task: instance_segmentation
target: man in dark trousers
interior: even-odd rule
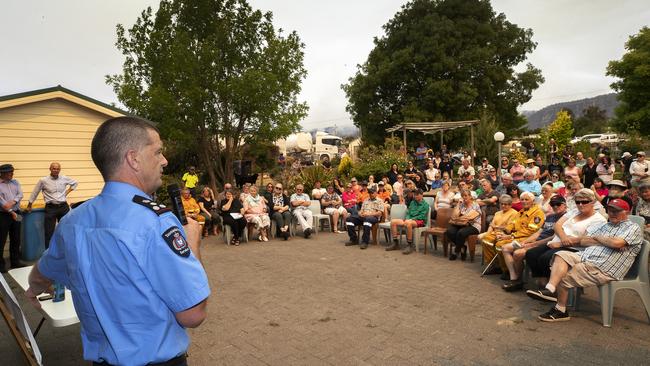
[[[20,260],[21,232],[21,221],[22,217],[20,212],[19,205],[23,195],[21,187],[18,181],[13,179],[14,167],[10,164],[0,165],[0,272],[5,273],[7,270],[3,257],[4,247],[8,235],[10,242],[10,260],[12,269],[25,266]]]
[[[43,194],[43,198],[45,202],[44,235],[46,250],[49,246],[49,242],[55,229],[56,224],[63,216],[69,212],[70,208],[67,202],[67,195],[78,186],[77,181],[66,176],[60,175],[61,165],[57,162],[52,162],[49,167],[50,175],[41,178],[35,186],[33,191],[29,199],[26,211],[30,213],[33,203],[41,191]]]

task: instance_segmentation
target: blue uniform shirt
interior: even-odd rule
[[[149,197],[132,185],[116,182],[107,182],[100,195],[83,204],[66,215],[57,227],[50,246],[38,263],[40,272],[47,277],[64,284],[71,289],[75,308],[81,323],[81,333],[85,359],[119,365],[143,365],[148,363],[165,361],[185,352],[189,344],[188,333],[175,319],[175,313],[191,308],[208,297],[210,290],[205,272],[198,260],[187,249],[187,243],[179,235],[185,236],[182,225],[170,211],[159,215],[152,209],[133,202],[134,195]],[[162,234],[177,233],[174,240],[166,241]]]

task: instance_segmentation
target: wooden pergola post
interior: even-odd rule
[[[407,146],[406,131],[406,126],[403,126],[403,140],[404,152],[404,156],[407,156]]]
[[[470,156],[471,160],[471,164],[473,167],[474,163],[475,148],[474,141],[474,129],[473,125],[470,125],[470,131],[471,149]]]

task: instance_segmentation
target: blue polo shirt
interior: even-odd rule
[[[524,180],[524,181],[519,182],[517,185],[520,191],[523,192],[530,192],[534,194],[535,196],[539,196],[541,193],[541,186],[539,182],[535,180],[528,182]]]
[[[141,365],[168,360],[185,352],[189,345],[189,337],[186,331],[176,320],[175,313],[189,309],[206,299],[210,293],[207,277],[201,265],[188,248],[182,225],[171,212],[157,213],[164,210],[164,206],[146,207],[133,201],[135,196],[149,197],[132,185],[116,182],[107,182],[100,195],[74,209],[62,219],[55,232],[49,248],[38,262],[39,270],[44,276],[66,285],[71,291],[75,308],[81,323],[81,334],[85,359],[119,365]],[[149,198],[145,203],[152,204]]]

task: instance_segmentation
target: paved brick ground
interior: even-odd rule
[[[287,241],[253,242],[232,248],[212,237],[204,242],[204,260],[214,292],[209,304],[209,318],[200,328],[191,331],[192,341],[190,360],[192,365],[388,365],[527,364],[647,364],[650,354],[650,329],[639,298],[632,292],[623,291],[617,294],[613,328],[602,328],[596,289],[587,290],[580,311],[572,313],[573,319],[568,323],[548,324],[537,321],[536,316],[551,306],[528,299],[523,293],[507,294],[499,288],[501,281],[493,276],[480,278],[480,256],[476,263],[450,262],[439,251],[425,256],[421,253],[405,256],[397,252],[386,252],[375,246],[364,251],[342,245],[347,235],[323,233],[308,240],[298,237]],[[82,363],[78,327],[54,329],[46,325],[38,337],[47,365],[76,365]],[[0,326],[0,353],[9,365],[19,362],[19,355],[4,326]],[[26,305],[28,316],[34,325],[37,321],[37,314]]]

